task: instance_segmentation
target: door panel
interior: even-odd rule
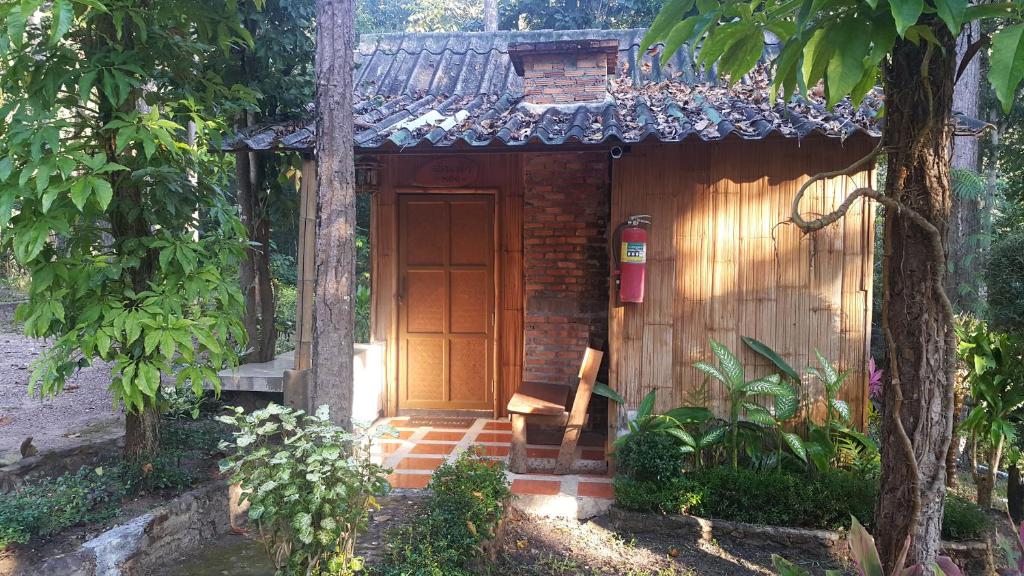
[[[493,394],[494,289],[493,234],[494,204],[491,196],[412,194],[399,197],[399,409],[493,409]]]

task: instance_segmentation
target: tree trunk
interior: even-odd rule
[[[484,0],[484,6],[483,10],[484,20],[484,31],[498,31],[498,0]]]
[[[960,452],[960,442],[958,437],[954,436],[951,440],[949,448],[946,455],[946,484],[947,488],[955,488],[957,484],[957,471]],[[961,421],[961,414],[965,397],[964,387],[962,383],[954,389],[953,415],[953,431],[959,426]]]
[[[142,412],[127,412],[126,417],[126,431],[124,453],[125,459],[134,460],[149,455],[153,455],[159,450],[160,440],[160,413],[155,403],[148,403]]]
[[[1019,525],[1024,521],[1024,481],[1022,481],[1020,470],[1016,464],[1010,464],[1008,471],[1007,497],[1008,505],[1008,512],[1014,524]]]
[[[992,497],[999,466],[1004,443],[1004,439],[1000,439],[997,445],[990,448],[987,461],[987,470],[983,473],[977,473],[976,480],[976,487],[977,491],[976,500],[977,504],[984,509],[989,509],[992,505]]]
[[[946,289],[956,311],[978,312],[980,307],[982,259],[978,257],[978,236],[983,233],[982,216],[982,194],[976,193],[953,194],[948,234],[949,251]],[[975,118],[979,117],[981,78],[980,58],[975,56],[967,66],[954,88],[953,110]],[[970,137],[955,138],[951,150],[951,164],[953,168],[965,169],[977,172],[980,167],[980,144],[977,138]],[[964,27],[957,41],[957,64],[963,59],[969,46],[980,38],[980,21],[973,21]],[[950,448],[955,450],[955,442]]]
[[[259,339],[257,351],[257,362],[269,362],[275,357],[277,335],[275,321],[275,304],[276,298],[270,264],[271,246],[271,226],[269,221],[268,206],[256,200],[255,204],[256,212],[253,239],[258,244],[256,258],[256,275],[257,299],[259,310]]]
[[[245,308],[243,323],[247,335],[248,345],[250,352],[245,355],[244,362],[257,361],[259,340],[259,318],[257,309],[256,278],[256,265],[255,252],[251,246],[246,246],[245,254],[240,264],[240,287],[243,295]],[[250,153],[237,153],[236,158],[236,175],[237,199],[240,209],[240,218],[247,231],[248,240],[252,241],[251,224],[254,218],[252,200],[253,196],[251,176]]]
[[[899,39],[883,70],[887,112],[884,142],[888,156],[885,195],[905,205],[905,210],[887,210],[883,267],[883,330],[886,336],[891,385],[886,386],[881,433],[882,464],[875,533],[885,573],[892,573],[908,538],[911,542],[908,561],[930,565],[938,554],[945,489],[945,459],[952,432],[953,363],[956,343],[951,309],[944,291],[946,231],[951,202],[948,156],[952,135],[951,110],[953,89],[955,40],[937,17],[924,17],[941,45],[932,49]]]
[[[317,0],[316,105],[318,215],[316,237],[315,284],[311,398],[314,408],[324,404],[330,407],[332,421],[346,428],[351,428],[353,385],[354,296],[356,251],[355,244],[356,211],[353,152],[352,79],[354,37],[353,36],[353,0]]]
[[[949,250],[946,290],[955,310],[978,312],[981,300],[981,260],[977,255],[977,238],[985,229],[982,216],[983,200],[981,195],[973,197],[953,194],[948,236]],[[981,82],[981,70],[980,57],[975,56],[968,64],[954,88],[953,110],[975,118],[979,117]],[[951,167],[976,171],[980,170],[980,147],[978,139],[971,137],[954,138],[951,154]],[[980,22],[974,21],[965,26],[957,40],[957,67],[966,56],[968,48],[980,38]],[[954,488],[957,483],[957,466],[960,444],[954,436],[950,444],[946,458],[947,487]],[[959,424],[963,399],[963,386],[958,386],[954,396],[954,431]]]

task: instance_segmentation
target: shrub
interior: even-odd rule
[[[12,543],[26,543],[33,539],[51,535],[69,527],[84,523],[106,521],[117,514],[123,493],[120,482],[116,475],[107,472],[102,468],[91,469],[84,467],[74,474],[67,474],[51,479],[37,479],[27,486],[0,498],[0,549]]]
[[[779,526],[837,530],[847,526],[851,515],[870,527],[873,523],[875,503],[878,495],[878,479],[840,470],[832,470],[815,476],[783,471],[761,471],[717,467],[695,472],[669,482],[645,482],[618,476],[614,481],[616,505],[624,509],[670,513],[685,513],[706,517],[732,521]],[[973,540],[981,538],[989,526],[989,518],[981,507],[954,495],[948,495],[942,525],[942,537],[951,540]]]
[[[980,539],[990,526],[990,519],[985,510],[974,503],[953,494],[947,494],[942,524],[942,537],[949,540],[973,540]]]
[[[624,509],[645,512],[676,513],[692,509],[698,506],[703,498],[703,492],[699,486],[683,478],[679,478],[666,482],[639,481],[617,476],[613,483],[616,505]]]
[[[681,446],[678,439],[671,435],[656,431],[642,431],[628,435],[614,451],[619,473],[632,480],[646,482],[670,482],[681,475],[682,459]]]
[[[368,511],[388,489],[385,469],[371,462],[366,437],[348,433],[331,423],[327,406],[322,406],[313,416],[271,403],[267,408],[247,414],[240,408],[219,420],[236,426],[233,443],[225,442],[223,448],[234,452],[221,462],[221,469],[231,473],[231,480],[247,490],[242,499],[250,501],[249,518],[257,523],[266,548],[278,571],[293,574],[346,574],[360,564],[352,555],[356,533],[364,527]]]
[[[871,520],[877,492],[877,482],[844,471],[832,470],[816,476],[780,471],[758,471],[720,467],[697,472],[688,476],[688,493],[679,497],[681,501],[689,501],[691,505],[681,510],[696,515],[742,522],[783,526],[826,529],[839,529],[847,524],[851,516]]]
[[[485,458],[473,451],[466,451],[453,463],[443,465],[436,470],[428,487],[432,492],[422,513],[409,525],[398,528],[390,534],[390,553],[386,565],[375,572],[390,576],[424,575],[437,576],[469,575],[467,565],[480,554],[482,542],[495,537],[495,531],[504,514],[504,503],[510,496],[509,487],[502,464]]]

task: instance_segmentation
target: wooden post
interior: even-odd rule
[[[511,418],[512,428],[513,432],[509,468],[514,473],[522,473],[526,472],[527,448],[527,439],[526,418],[524,414],[512,413]]]
[[[300,190],[298,244],[296,316],[296,334],[297,340],[294,369],[298,371],[311,369],[313,321],[313,294],[315,282],[315,262],[314,253],[316,242],[316,213],[317,209],[316,162],[310,157],[304,157],[302,165],[302,174]]]

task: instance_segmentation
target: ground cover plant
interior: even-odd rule
[[[454,462],[442,465],[434,473],[427,489],[432,492],[426,503],[425,509],[410,525],[401,527],[390,535],[389,556],[382,567],[372,569],[370,573],[380,576],[456,576],[472,574],[469,568],[470,563],[482,555],[482,543],[495,538],[497,530],[504,517],[506,501],[511,497],[503,463],[488,459],[472,450],[467,450]]]

